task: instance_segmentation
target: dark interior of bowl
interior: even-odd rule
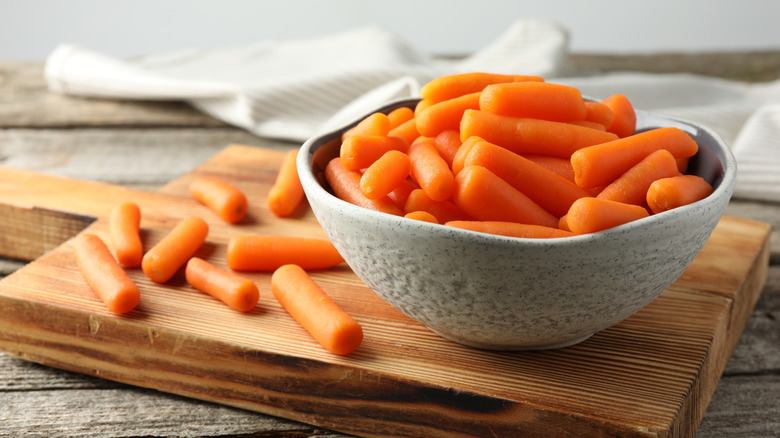
[[[697,175],[709,182],[714,188],[718,187],[724,178],[724,164],[727,160],[722,149],[719,145],[720,141],[713,132],[699,125],[688,122],[665,118],[651,114],[637,111],[637,133],[661,127],[675,126],[681,129],[693,137],[699,146],[697,154],[691,158],[688,167],[687,173]],[[315,177],[323,188],[330,192],[330,188],[324,178],[324,170],[330,160],[339,155],[342,133],[357,124],[361,120],[357,120],[339,130],[323,136],[312,146],[312,170]],[[389,104],[376,111],[387,113],[402,106],[414,107],[420,99],[404,99]]]

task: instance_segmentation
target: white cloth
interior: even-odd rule
[[[780,202],[780,82],[749,84],[686,74],[650,74],[630,72],[601,75],[570,71],[566,63],[568,36],[565,30],[553,23],[542,21],[518,21],[493,42],[469,57],[455,60],[437,59],[408,46],[399,38],[379,28],[366,27],[314,39],[294,41],[266,41],[242,46],[180,51],[129,59],[118,59],[73,45],[61,45],[54,50],[46,61],[45,74],[50,90],[57,92],[102,98],[186,101],[206,113],[260,136],[302,141],[320,132],[337,127],[392,99],[418,96],[420,85],[435,77],[458,72],[479,71],[540,75],[551,81],[578,86],[587,97],[603,98],[615,93],[625,94],[638,109],[703,123],[716,131],[732,146],[739,168],[734,197]]]

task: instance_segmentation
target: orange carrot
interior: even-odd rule
[[[584,148],[579,150],[572,154],[571,159],[577,185],[587,188],[610,183],[655,150],[666,149],[676,158],[693,156],[698,151],[698,144],[685,132],[675,127],[667,127],[654,129],[609,142]]]
[[[417,130],[422,136],[434,137],[443,131],[448,130],[458,130],[461,119],[465,110],[470,109],[475,110],[480,108],[480,93],[476,92],[438,102],[421,111],[416,117],[416,124]]]
[[[460,135],[458,129],[448,130],[443,131],[434,138],[434,145],[450,168],[454,158],[462,143],[460,139]]]
[[[527,196],[537,204],[547,211],[558,217],[566,213],[573,202],[579,198],[589,196],[587,192],[572,182],[552,171],[506,149],[488,142],[479,142],[472,147],[464,162],[465,166],[475,165],[484,167]]]
[[[409,177],[410,169],[411,165],[409,156],[403,152],[392,150],[386,153],[376,161],[370,165],[362,175],[360,182],[360,188],[363,194],[369,199],[376,200],[386,196],[405,180]]]
[[[130,202],[124,202],[114,207],[110,214],[109,223],[112,246],[117,260],[120,264],[131,268],[140,266],[143,255],[143,247],[140,235],[140,231],[141,211],[137,204]]]
[[[259,290],[253,281],[226,270],[221,269],[214,265],[198,257],[193,257],[187,262],[185,270],[186,281],[195,288],[210,295],[226,304],[233,309],[243,312],[247,312],[255,308],[259,299]]]
[[[548,155],[569,158],[573,152],[581,148],[617,139],[616,134],[566,123],[528,118],[519,118],[499,115],[482,111],[465,110],[460,127],[461,137],[464,141],[472,136],[479,136],[485,140],[503,147],[521,155],[528,154]]]
[[[566,121],[565,123],[571,124],[601,131],[606,131],[606,128],[602,125],[598,123],[590,121],[584,120],[575,120],[573,121]]]
[[[278,217],[288,217],[295,211],[302,202],[305,195],[298,174],[296,161],[299,150],[295,149],[287,152],[284,157],[281,166],[274,183],[269,191],[267,203],[270,210]]]
[[[233,237],[228,241],[227,254],[227,264],[229,268],[239,271],[272,271],[285,264],[295,264],[307,269],[326,269],[337,265],[345,261],[330,241],[326,239],[275,235],[242,235]]]
[[[138,287],[116,261],[108,248],[100,238],[93,234],[86,233],[72,239],[72,246],[80,272],[89,286],[104,304],[110,312],[118,314],[126,313],[134,309],[140,302],[140,293]]]
[[[538,225],[524,224],[513,222],[491,221],[452,221],[445,223],[445,225],[463,229],[485,233],[511,237],[526,238],[552,238],[569,237],[575,234],[561,229]]]
[[[403,209],[409,195],[412,191],[419,188],[409,177],[395,187],[387,196],[390,199],[400,208]]]
[[[464,162],[470,151],[472,147],[476,144],[485,140],[478,136],[472,136],[463,141],[461,145],[458,150],[454,156],[451,164],[451,168],[454,175],[457,175],[464,166]]]
[[[692,203],[705,198],[713,192],[713,188],[707,181],[700,177],[695,175],[678,175],[672,177],[660,179],[652,183],[647,192],[646,201],[649,207],[653,213],[658,213]]]
[[[325,170],[325,177],[327,182],[335,195],[339,198],[347,202],[363,207],[390,214],[399,215],[403,215],[403,211],[389,198],[385,197],[374,200],[366,198],[360,187],[360,181],[362,176],[359,172],[347,169],[342,163],[342,158],[336,157],[329,162]]]
[[[218,214],[224,220],[230,223],[238,223],[245,217],[248,207],[248,202],[244,193],[231,184],[224,180],[214,177],[202,176],[196,178],[190,182],[188,189],[191,196]]]
[[[559,218],[558,228],[565,231],[572,231],[569,229],[567,215],[564,215]]]
[[[387,135],[389,137],[397,137],[405,140],[407,144],[412,144],[416,138],[420,135],[417,129],[416,124],[416,120],[413,118],[402,123],[396,127],[390,130]]]
[[[482,90],[479,96],[479,110],[501,115],[523,118],[531,118],[563,122],[579,120],[584,120],[587,114],[586,106],[579,89],[569,86],[545,82],[514,82],[489,85]]]
[[[621,94],[616,94],[602,100],[601,103],[609,107],[613,115],[612,123],[607,126],[607,131],[612,132],[622,138],[635,134],[636,124],[636,114],[633,106],[627,97]]]
[[[344,167],[350,170],[361,170],[369,166],[387,152],[391,150],[397,150],[402,152],[406,152],[409,146],[405,139],[399,137],[389,136],[374,136],[354,135],[347,138],[342,142],[340,150],[340,155]]]
[[[422,99],[434,102],[439,102],[472,93],[479,92],[489,85],[498,83],[530,81],[543,82],[543,78],[531,75],[516,75],[500,74],[481,72],[468,72],[442,76],[434,79],[423,85],[420,91]]]
[[[508,183],[485,168],[480,166],[465,166],[457,176],[457,189],[453,199],[455,203],[476,220],[497,221],[505,221],[557,227],[558,218],[548,212],[522,193],[517,190]]]
[[[271,278],[272,292],[282,306],[317,342],[330,352],[341,355],[347,355],[355,351],[361,343],[363,338],[363,331],[361,327],[350,315],[345,312],[324,292],[302,268],[296,265],[286,265],[276,269]]]
[[[586,234],[604,230],[646,217],[649,215],[648,211],[641,206],[603,199],[588,197],[586,198],[581,198],[574,202],[566,216],[568,228],[575,234]]]
[[[434,102],[430,100],[426,99],[422,99],[415,105],[414,112],[415,116],[416,116],[425,109],[433,104]]]
[[[429,198],[422,189],[414,189],[408,196],[404,206],[404,210],[407,214],[416,211],[424,211],[429,213],[435,217],[439,223],[456,220],[464,220],[471,217],[453,202],[449,200],[441,201],[435,201]]]
[[[374,113],[361,120],[354,126],[342,134],[342,140],[354,135],[375,136],[385,136],[391,128],[391,123],[387,114],[381,113]]]
[[[653,182],[658,179],[678,175],[677,162],[669,151],[662,149],[652,153],[627,171],[606,187],[598,194],[597,198],[644,206],[648,189]]]
[[[614,118],[614,114],[611,108],[603,103],[591,101],[585,101],[585,106],[587,110],[585,120],[592,122],[597,123],[605,128],[612,125]]]
[[[443,201],[449,199],[455,191],[455,178],[445,160],[441,157],[433,144],[433,140],[429,139],[424,140],[417,142],[410,146],[408,154],[411,162],[411,173],[412,177],[432,200],[439,201]]]
[[[432,214],[426,211],[415,211],[407,213],[404,217],[406,218],[434,223],[439,224],[438,219]]]
[[[686,174],[687,170],[691,157],[683,157],[679,158],[676,158],[676,159],[678,170],[681,174]]]
[[[180,222],[160,241],[145,254],[142,260],[142,270],[151,280],[157,283],[164,283],[171,279],[180,268],[192,257],[205,241],[209,230],[208,224],[202,219],[198,217],[190,217]]]
[[[397,127],[403,123],[414,118],[414,113],[412,108],[408,107],[399,107],[389,112],[387,115],[389,121],[389,125],[391,130]]]
[[[525,154],[524,157],[556,173],[570,181],[575,182],[573,168],[569,159],[542,155],[537,155]]]

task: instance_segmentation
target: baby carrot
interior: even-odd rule
[[[243,312],[247,312],[255,308],[259,299],[259,290],[253,281],[226,270],[221,269],[210,263],[198,257],[192,257],[187,263],[185,269],[186,282],[195,288],[210,295],[226,304],[233,309]]]
[[[109,221],[111,240],[117,260],[120,264],[129,267],[136,267],[140,266],[143,255],[143,246],[140,237],[140,231],[141,211],[137,204],[130,202],[124,202],[114,207],[111,211]]]
[[[565,158],[542,155],[537,155],[525,154],[524,157],[556,173],[574,183],[574,172],[570,160]]]
[[[354,135],[381,136],[385,136],[391,128],[391,123],[387,114],[377,112],[370,115],[359,121],[356,125],[345,132],[342,136],[342,140]]]
[[[404,210],[407,214],[416,211],[424,211],[429,213],[435,217],[439,223],[455,220],[463,220],[469,218],[469,215],[453,202],[451,200],[439,201],[435,201],[429,198],[422,189],[414,189],[408,196],[404,206]]]
[[[414,118],[414,113],[412,108],[408,107],[400,107],[391,111],[387,114],[389,125],[391,130],[405,122]]]
[[[390,199],[400,208],[403,209],[409,195],[412,191],[419,188],[409,177],[407,179],[398,184],[387,196]]]
[[[707,181],[700,177],[695,175],[679,175],[660,179],[652,183],[646,194],[646,200],[649,207],[653,213],[658,213],[695,202],[705,198],[713,192],[713,188]]]
[[[497,83],[528,81],[544,82],[542,77],[530,75],[514,75],[479,72],[467,72],[441,76],[430,81],[422,86],[420,91],[422,99],[434,102],[439,102],[483,90],[486,86]]]
[[[218,214],[221,218],[230,223],[238,223],[245,217],[248,207],[248,202],[244,193],[226,181],[219,178],[206,176],[202,176],[196,178],[190,182],[188,189],[191,196]]]
[[[461,139],[465,140],[472,136],[478,136],[489,142],[499,145],[519,154],[533,154],[557,156],[565,158],[569,158],[573,152],[581,148],[614,140],[618,138],[615,134],[608,132],[566,123],[529,118],[519,118],[495,114],[482,111],[465,110],[460,126]]]
[[[140,302],[140,293],[138,287],[116,261],[108,248],[100,238],[93,234],[86,233],[72,239],[72,246],[80,272],[87,283],[93,291],[101,300],[110,312],[118,314],[126,313],[134,309]]]
[[[209,230],[208,224],[202,219],[198,217],[190,217],[180,222],[160,241],[145,254],[142,260],[142,270],[151,280],[157,283],[164,283],[171,279],[178,270],[192,257],[205,241]]]
[[[566,216],[568,228],[575,234],[584,234],[591,233],[607,229],[649,216],[648,211],[641,206],[603,199],[588,197],[586,198],[581,198],[574,202]]]
[[[698,151],[698,145],[686,132],[674,127],[667,127],[654,129],[636,134],[613,141],[580,149],[572,154],[571,159],[577,185],[586,188],[609,184],[652,152],[661,149],[667,149],[676,158],[693,156]]]
[[[615,94],[600,101],[609,108],[613,114],[613,120],[607,127],[607,131],[612,132],[622,138],[635,134],[636,124],[636,114],[633,106],[626,96],[621,94]]]
[[[630,204],[645,205],[647,191],[653,182],[658,179],[678,175],[677,162],[669,151],[662,149],[652,153],[615,180],[601,191],[596,197]]]
[[[377,136],[353,135],[347,138],[342,142],[340,150],[340,156],[344,167],[350,170],[360,170],[366,168],[387,152],[391,150],[397,150],[403,152],[407,152],[409,145],[402,137],[386,136]]]
[[[424,221],[439,224],[438,219],[432,214],[426,211],[413,211],[405,214],[405,218]]]
[[[531,118],[563,122],[585,119],[587,112],[586,106],[579,89],[569,86],[545,82],[514,82],[489,85],[482,90],[479,96],[479,110],[501,115],[523,118]]]
[[[460,135],[457,129],[452,130],[447,130],[443,131],[434,138],[434,145],[439,152],[443,159],[447,162],[448,166],[452,167],[452,162],[456,154],[462,143],[460,139]]]
[[[589,193],[572,182],[552,171],[506,149],[488,142],[479,142],[472,147],[464,162],[465,166],[475,165],[484,167],[524,194],[547,211],[558,217],[566,213],[573,202],[579,198],[589,196]]]
[[[462,143],[458,150],[454,156],[451,164],[451,168],[454,175],[457,175],[464,166],[464,162],[470,151],[472,147],[476,144],[485,140],[478,136],[471,136],[462,142]]]
[[[571,121],[566,121],[565,123],[571,124],[601,131],[606,131],[606,128],[602,125],[598,123],[585,120],[575,120]]]
[[[413,143],[416,138],[420,136],[416,126],[416,121],[414,118],[404,122],[390,130],[387,135],[389,137],[397,137],[405,140],[407,144]]]
[[[268,193],[267,204],[272,213],[279,217],[288,217],[295,211],[304,199],[304,192],[298,176],[296,162],[298,149],[289,151],[285,154],[275,181]]]
[[[480,92],[476,92],[435,103],[422,111],[416,116],[416,124],[417,130],[422,136],[434,137],[443,131],[448,130],[455,130],[459,129],[460,121],[465,110],[469,109],[476,110],[480,108]]]
[[[300,266],[289,264],[276,269],[271,278],[272,293],[282,306],[317,342],[330,352],[341,355],[347,355],[355,351],[361,343],[363,338],[363,331],[361,327],[350,315],[345,312],[325,293]]]
[[[239,271],[272,271],[285,264],[295,264],[307,269],[323,269],[335,266],[345,261],[330,241],[325,239],[275,235],[243,235],[233,237],[228,241],[227,254],[227,264],[229,268]]]
[[[551,227],[513,222],[493,221],[453,221],[445,223],[445,225],[463,229],[485,233],[511,237],[526,238],[557,238],[574,236],[571,232]]]
[[[558,218],[545,210],[529,198],[502,179],[483,167],[479,166],[465,166],[457,176],[457,188],[454,198],[455,203],[476,220],[517,222],[521,223],[541,225],[551,227],[557,227]]]
[[[403,215],[403,211],[389,197],[385,197],[373,200],[364,196],[360,187],[360,182],[362,175],[357,171],[347,169],[342,163],[342,158],[336,157],[329,162],[325,170],[325,178],[335,196],[347,202],[363,207],[390,214],[399,215]]]
[[[431,139],[427,139],[417,142],[410,146],[408,154],[411,162],[411,168],[410,172],[412,177],[420,186],[430,198],[436,201],[443,201],[449,199],[452,195],[455,189],[455,178],[445,160],[440,156]]]
[[[614,118],[614,114],[611,108],[601,102],[585,101],[586,114],[585,120],[588,121],[600,124],[605,128],[612,125]]]
[[[360,181],[360,188],[363,194],[369,199],[376,200],[386,196],[405,180],[409,177],[409,174],[411,165],[409,156],[403,152],[392,150],[386,153],[376,161],[369,166],[362,175]]]

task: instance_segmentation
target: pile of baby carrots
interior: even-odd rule
[[[421,101],[413,108],[401,107],[386,113],[373,113],[343,134],[340,154],[327,164],[325,176],[336,197],[376,211],[477,231],[522,238],[557,238],[596,232],[703,199],[714,191],[710,184],[698,176],[685,174],[689,160],[698,151],[698,145],[685,131],[672,127],[636,133],[636,114],[632,103],[620,93],[598,101],[585,100],[577,88],[546,82],[542,77],[475,72],[438,77],[421,87]]]
[[[209,227],[204,219],[194,216],[182,220],[151,248],[145,249],[141,237],[141,209],[134,202],[123,202],[112,209],[109,220],[110,240],[109,245],[95,234],[85,233],[74,239],[72,245],[78,266],[85,280],[110,311],[119,314],[130,312],[141,302],[141,291],[125,270],[140,267],[145,275],[155,283],[166,284],[183,268],[187,283],[194,288],[210,295],[237,311],[248,312],[258,306],[259,290],[256,283],[239,272],[270,272],[272,293],[284,309],[326,349],[340,355],[350,354],[362,343],[363,329],[353,318],[336,305],[308,274],[306,270],[325,269],[342,263],[343,259],[329,240],[277,235],[236,235],[229,240],[226,253],[227,267],[221,267],[195,256],[208,237]],[[192,197],[212,210],[228,223],[239,224],[248,211],[247,197],[236,187],[219,178],[203,176],[190,181],[189,192]],[[268,197],[268,208],[280,218],[292,215],[304,197],[295,166],[296,151],[290,151],[284,158],[280,171]]]

